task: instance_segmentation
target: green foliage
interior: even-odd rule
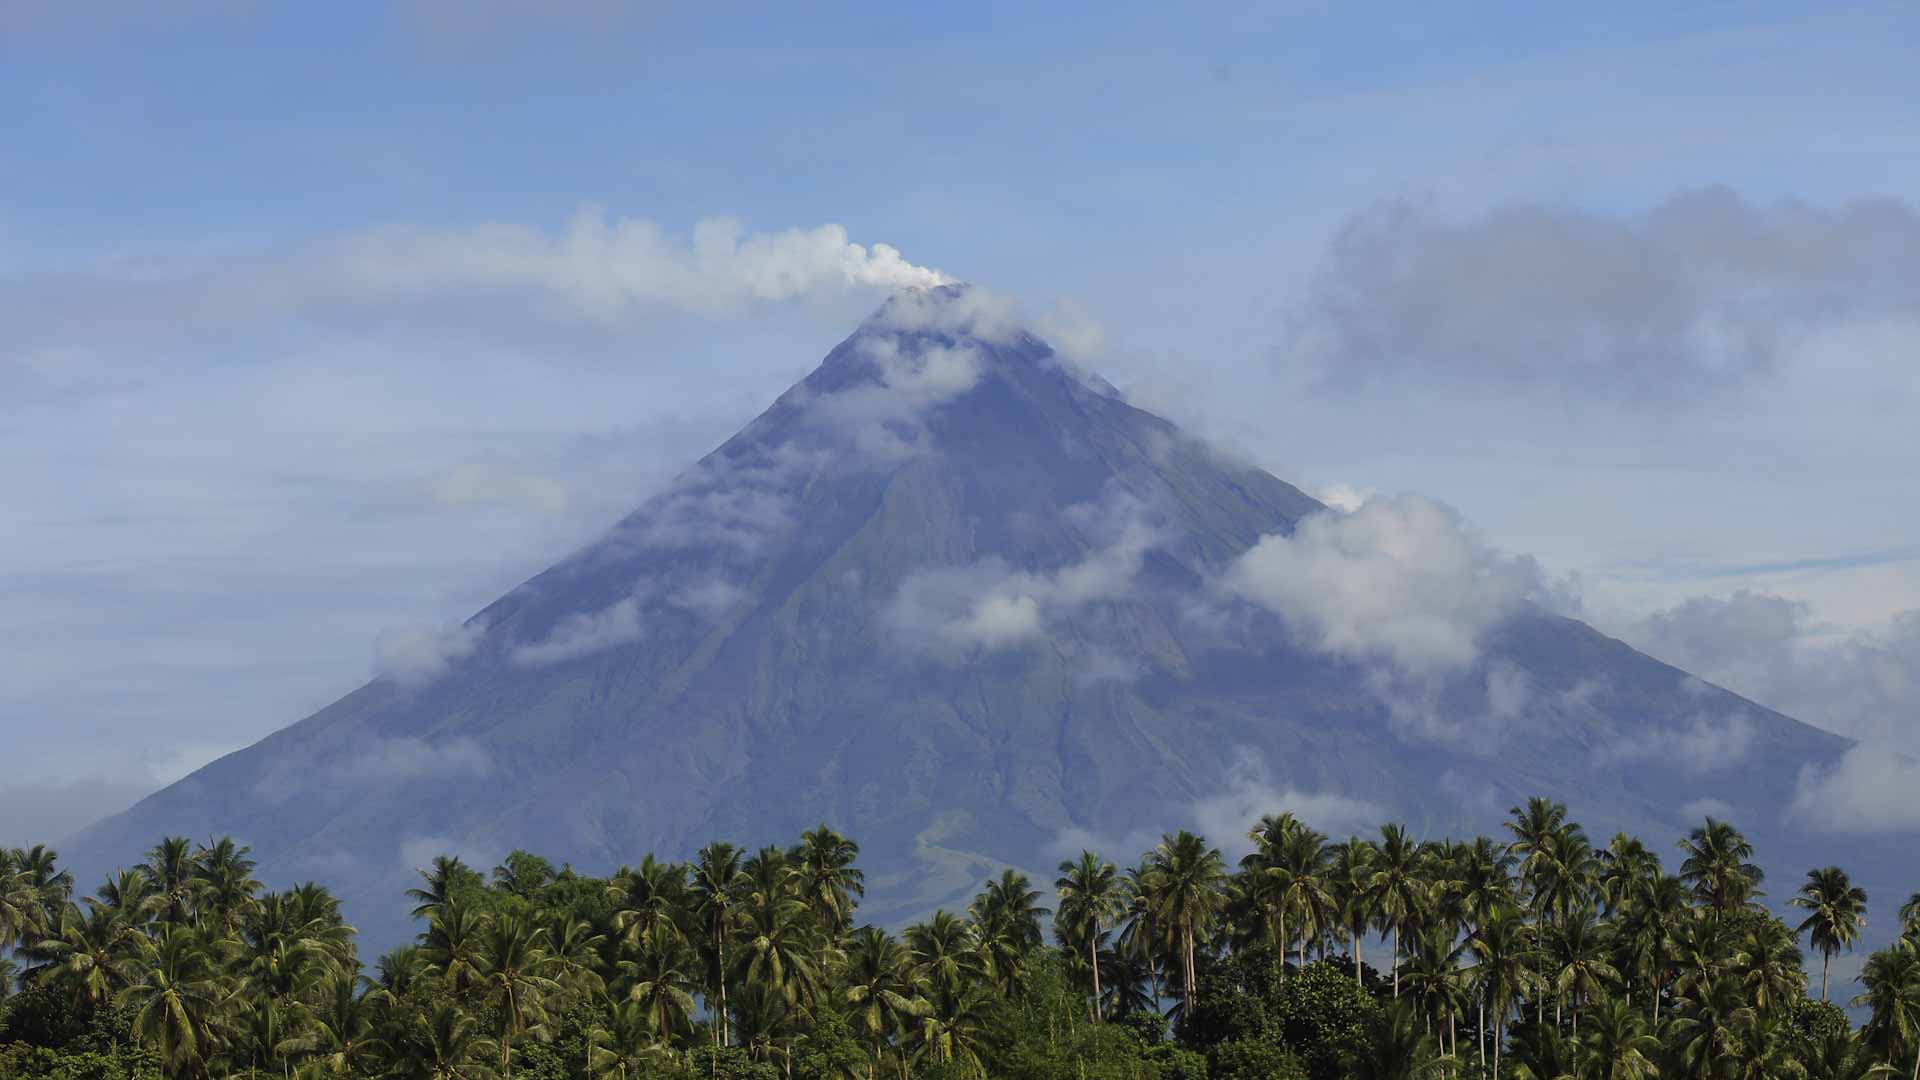
[[[1540,798],[1514,809],[1509,841],[1421,842],[1392,824],[1374,840],[1331,841],[1285,813],[1261,818],[1249,834],[1257,849],[1232,872],[1205,837],[1173,833],[1127,870],[1089,852],[1061,867],[1062,910],[1048,946],[1040,891],[1018,870],[997,871],[962,915],[944,910],[897,932],[858,924],[858,845],[821,825],[790,848],[709,844],[691,864],[647,859],[600,879],[515,851],[487,876],[453,858],[436,858],[409,895],[421,932],[366,970],[337,902],[318,884],[264,892],[244,846],[172,838],[79,900],[46,849],[0,851],[0,899],[11,993],[0,1000],[0,1077],[39,1080],[406,1080],[986,1080],[1381,1080],[1435,1075],[1522,1078],[1787,1077],[1845,1080],[1912,1070],[1920,1056],[1920,933],[1871,954],[1862,977],[1867,1024],[1856,1033],[1838,1007],[1809,999],[1802,947],[1793,930],[1753,902],[1759,880],[1743,837],[1714,821],[1685,840],[1679,876],[1630,836],[1596,849],[1560,804]],[[1796,905],[1818,915],[1801,925],[1822,967],[1852,946],[1857,890],[1836,867],[1811,873]]]
[[[1208,1075],[1212,1080],[1307,1080],[1309,1073],[1301,1059],[1286,1047],[1268,1038],[1243,1038],[1217,1044],[1209,1054]]]

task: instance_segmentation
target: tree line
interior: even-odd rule
[[[1537,798],[1513,809],[1502,837],[1421,842],[1397,825],[1334,841],[1287,813],[1262,818],[1248,833],[1254,851],[1234,864],[1198,834],[1173,832],[1127,867],[1089,851],[1058,865],[1051,911],[1040,885],[1013,868],[988,881],[964,912],[939,911],[896,932],[857,919],[865,884],[856,842],[821,825],[787,848],[710,843],[687,862],[646,859],[599,879],[518,851],[484,874],[455,857],[437,857],[408,895],[419,931],[412,942],[364,963],[335,896],[315,882],[271,892],[254,879],[249,851],[232,840],[163,839],[141,865],[118,872],[82,898],[47,847],[0,851],[0,1075],[68,1080],[393,1077],[443,1080],[709,1078],[881,1080],[962,1077],[1161,1080],[1457,1078],[1691,1080],[1920,1076],[1920,893],[1903,905],[1898,938],[1865,960],[1858,1030],[1829,998],[1831,960],[1860,941],[1867,896],[1836,866],[1811,870],[1788,901],[1792,925],[1768,913],[1752,846],[1730,823],[1710,818],[1681,842],[1671,874],[1656,851],[1624,833],[1597,847],[1561,804]]]

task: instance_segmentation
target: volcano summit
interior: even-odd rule
[[[1219,454],[1067,362],[975,288],[945,287],[899,294],[764,413],[599,540],[445,633],[387,642],[383,674],[315,715],[211,764],[69,843],[85,873],[134,859],[162,834],[231,835],[252,846],[269,883],[317,876],[336,884],[358,918],[389,909],[431,855],[457,851],[483,866],[518,846],[598,872],[652,853],[682,857],[710,838],[783,843],[820,821],[860,840],[868,877],[867,917],[889,923],[955,901],[1004,864],[1040,873],[1085,843],[1130,860],[1148,830],[1191,824],[1230,844],[1258,814],[1290,808],[1329,832],[1399,816],[1425,835],[1484,827],[1529,793],[1562,797],[1598,836],[1619,827],[1668,836],[1696,823],[1702,805],[1733,811],[1768,854],[1789,855],[1780,810],[1803,765],[1837,760],[1849,743],[1688,676],[1554,611],[1537,567],[1489,548],[1444,508],[1417,498],[1380,499],[1343,514],[1261,470]]]

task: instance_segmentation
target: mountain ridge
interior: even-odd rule
[[[205,768],[77,836],[73,853],[89,872],[133,859],[163,833],[233,834],[256,848],[266,878],[335,877],[354,911],[378,910],[432,854],[458,850],[481,862],[521,846],[601,872],[652,851],[673,857],[712,837],[780,841],[821,820],[864,843],[874,916],[894,922],[967,894],[990,867],[1043,871],[1077,838],[1115,843],[1173,815],[1201,816],[1229,796],[1393,813],[1429,830],[1466,829],[1533,791],[1559,792],[1600,827],[1673,826],[1673,780],[1730,809],[1759,806],[1755,792],[1785,790],[1803,763],[1836,759],[1848,742],[1708,685],[1530,601],[1525,566],[1476,550],[1432,507],[1410,502],[1342,519],[1284,480],[1224,458],[1073,366],[970,288],[897,295],[754,420],[598,540],[530,579],[327,708]],[[1433,608],[1404,613],[1354,563],[1351,530],[1407,526],[1406,562],[1453,553],[1459,575],[1385,579]],[[1285,573],[1280,593],[1253,579],[1277,564]],[[374,941],[402,929],[373,923]]]

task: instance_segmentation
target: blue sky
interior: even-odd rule
[[[381,633],[458,619],[592,535],[766,405],[887,294],[885,272],[847,273],[844,244],[877,245],[1014,298],[1137,400],[1310,490],[1439,497],[1505,550],[1536,556],[1601,628],[1816,723],[1910,747],[1920,690],[1920,437],[1920,142],[1911,129],[1920,20],[1909,5],[1271,5],[1256,12],[1157,5],[773,6],[514,2],[301,5],[12,2],[0,4],[0,383],[0,733],[14,767],[0,783],[0,815],[48,835],[308,713],[366,678]],[[735,255],[702,260],[695,227],[737,221]]]

